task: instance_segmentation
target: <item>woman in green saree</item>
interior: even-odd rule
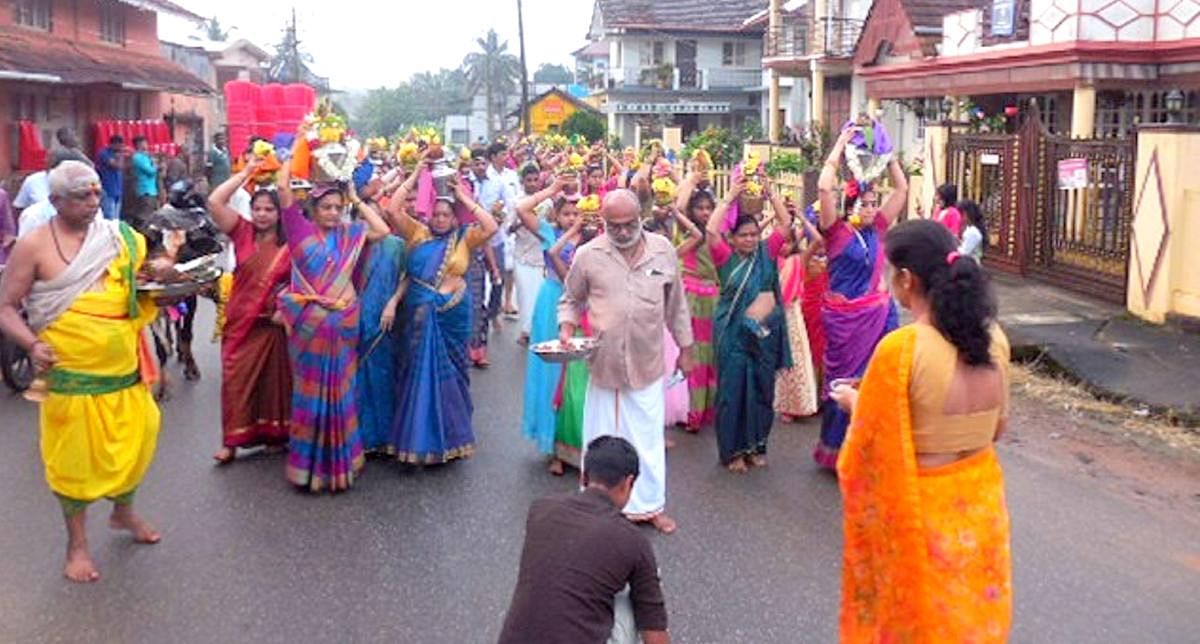
[[[734,182],[725,203],[715,210],[707,225],[706,235],[710,251],[718,273],[720,297],[714,318],[718,377],[716,431],[720,461],[732,472],[738,473],[766,465],[767,438],[774,420],[773,406],[776,370],[791,365],[780,300],[777,262],[782,246],[792,238],[790,214],[779,196],[766,191],[776,218],[772,232],[763,240],[760,220],[750,215],[739,216],[727,239],[722,230],[729,204],[738,199],[747,184],[744,178]]]

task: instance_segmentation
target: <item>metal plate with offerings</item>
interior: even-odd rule
[[[543,360],[549,363],[559,364],[588,359],[600,344],[596,338],[583,337],[571,338],[570,344],[566,348],[556,339],[542,342],[532,345],[531,350]]]

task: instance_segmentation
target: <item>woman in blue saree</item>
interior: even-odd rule
[[[791,364],[780,299],[777,265],[780,250],[791,237],[791,215],[778,196],[768,194],[777,220],[768,239],[762,240],[760,221],[752,215],[742,215],[737,218],[727,240],[722,232],[730,202],[738,200],[748,181],[740,176],[731,187],[728,200],[713,212],[706,229],[709,248],[718,272],[720,297],[714,318],[718,379],[715,426],[720,460],[730,472],[739,473],[766,465],[767,440],[774,420],[774,398],[776,371]]]
[[[474,450],[474,435],[471,424],[473,407],[470,395],[467,354],[474,305],[465,280],[472,251],[486,244],[499,226],[494,217],[477,204],[458,180],[450,179],[454,197],[438,196],[427,224],[412,218],[404,208],[408,193],[415,188],[415,172],[394,197],[389,212],[394,227],[406,241],[408,252],[406,267],[408,285],[403,298],[401,343],[396,396],[397,406],[391,432],[389,448],[400,462],[419,465],[438,464],[470,456]],[[474,215],[478,223],[462,224],[455,203]]]
[[[390,235],[364,248],[363,268],[357,279],[362,305],[359,327],[359,370],[357,388],[357,400],[363,447],[367,453],[386,451],[395,413],[396,379],[399,340],[393,324],[399,303],[398,287],[404,272],[405,244],[400,238]]]
[[[279,173],[280,204],[292,266],[291,286],[279,296],[278,313],[288,332],[288,344],[293,376],[293,387],[287,477],[292,484],[313,492],[348,490],[364,464],[355,397],[357,374],[360,301],[353,277],[365,242],[380,240],[389,234],[388,226],[372,209],[364,207],[352,189],[346,193],[340,184],[320,184],[311,192],[312,212],[310,221],[295,201],[290,188],[290,173],[286,168]],[[353,203],[363,217],[347,224],[343,220],[347,200]]]

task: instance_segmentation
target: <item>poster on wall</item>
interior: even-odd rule
[[[1088,184],[1088,163],[1086,158],[1070,158],[1059,160],[1057,164],[1058,178],[1058,188],[1064,190],[1079,189],[1086,188]]]
[[[994,37],[1009,37],[1014,34],[1015,12],[1015,0],[993,0],[991,19],[991,35]]]

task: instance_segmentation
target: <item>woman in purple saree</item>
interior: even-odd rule
[[[814,450],[814,460],[823,467],[833,470],[849,423],[849,415],[828,397],[834,380],[862,377],[876,346],[884,335],[898,326],[898,312],[883,280],[885,261],[881,240],[906,203],[907,180],[898,162],[893,157],[887,165],[893,189],[881,207],[879,194],[871,184],[854,180],[847,182],[843,204],[839,204],[836,173],[847,145],[854,139],[863,137],[861,129],[851,124],[845,128],[833,147],[818,179],[820,202],[820,226],[827,245],[829,286],[822,310],[822,318],[826,339],[822,393],[822,423],[820,440]]]
[[[280,173],[278,186],[283,222],[291,258],[292,274],[290,288],[280,295],[278,313],[287,330],[293,378],[293,385],[287,477],[292,484],[312,492],[349,490],[364,462],[355,401],[360,304],[353,279],[364,244],[384,238],[390,231],[381,217],[360,201],[352,190],[347,194],[341,184],[320,184],[311,192],[312,212],[310,220],[294,200],[290,187],[290,174],[286,169]],[[346,224],[343,219],[347,199],[356,206],[363,218]]]

